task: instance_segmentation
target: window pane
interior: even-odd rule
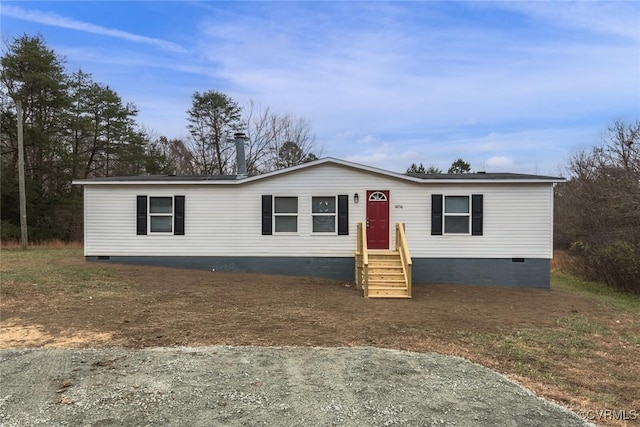
[[[469,234],[469,216],[445,216],[445,233],[458,233]]]
[[[172,213],[172,197],[150,197],[150,213]]]
[[[373,192],[369,197],[369,201],[386,201],[387,199],[386,195],[384,193],[380,192]]]
[[[275,213],[298,213],[298,197],[275,197]]]
[[[445,213],[469,213],[469,196],[445,196]]]
[[[172,224],[173,216],[151,216],[151,223],[150,232],[172,232]]]
[[[275,232],[297,232],[297,216],[275,216]]]
[[[335,232],[335,216],[313,216],[313,232]]]
[[[335,197],[312,197],[312,213],[335,213],[336,211]]]

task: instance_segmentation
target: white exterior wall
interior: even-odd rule
[[[291,256],[352,257],[356,246],[356,223],[365,220],[367,190],[390,190],[390,242],[395,246],[395,223],[406,223],[407,238],[412,258],[552,258],[552,187],[550,183],[530,184],[440,184],[436,182],[416,183],[333,164],[324,164],[239,185],[204,184],[194,185],[91,185],[85,185],[85,256]],[[431,194],[456,195],[484,194],[483,236],[459,235],[430,236]],[[157,196],[185,195],[185,235],[136,235],[136,195]],[[349,194],[349,236],[312,234],[311,197],[316,196],[334,196],[339,194]],[[261,197],[265,194],[276,196],[298,196],[298,234],[261,236]],[[360,203],[354,204],[354,193],[359,193]]]

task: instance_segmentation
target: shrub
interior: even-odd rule
[[[19,240],[21,236],[21,231],[20,226],[11,223],[7,221],[0,221],[0,240],[4,241]]]
[[[607,244],[589,246],[580,241],[573,244],[571,249],[573,253],[577,254],[576,261],[580,273],[590,279],[603,281],[612,288],[631,293],[640,294],[640,245],[635,245],[625,240],[617,240]]]

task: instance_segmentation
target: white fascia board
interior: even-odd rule
[[[165,181],[145,181],[141,180],[103,181],[79,180],[73,180],[71,184],[76,185],[148,185],[236,185],[245,181],[243,178],[238,180],[212,180],[182,181],[169,180]]]
[[[567,180],[561,179],[475,179],[439,180],[420,180],[424,183],[431,184],[454,184],[458,183],[463,184],[548,184],[563,183]]]
[[[138,180],[132,181],[107,181],[73,180],[72,185],[131,185],[174,185],[172,186],[181,185],[238,185],[257,180],[257,179],[246,178],[237,180],[209,180],[187,181],[142,181]],[[411,178],[403,178],[395,175],[394,178],[399,178],[414,182],[422,185],[437,184],[510,184],[553,184],[566,182],[565,180],[519,179],[485,179],[481,180],[477,179],[465,180],[430,180]]]

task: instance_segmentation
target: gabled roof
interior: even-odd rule
[[[293,173],[300,170],[317,167],[326,164],[331,164],[347,168],[359,170],[392,178],[419,183],[437,182],[442,183],[551,183],[565,182],[565,178],[539,175],[533,175],[513,173],[486,173],[482,172],[459,174],[403,174],[334,158],[327,157],[299,165],[254,176],[246,177],[239,177],[232,175],[188,176],[164,175],[148,175],[124,177],[108,177],[73,180],[73,184],[82,185],[115,185],[144,184],[157,185],[161,184],[174,185],[194,184],[223,185],[239,185],[255,181],[267,179],[275,176]]]

